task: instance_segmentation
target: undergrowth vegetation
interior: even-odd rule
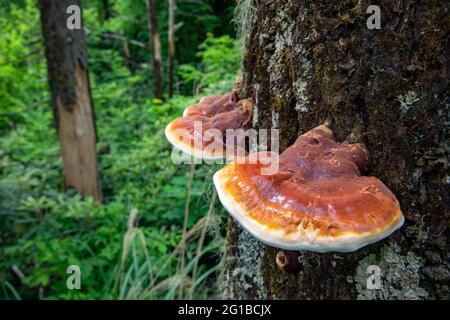
[[[81,197],[71,190],[64,191],[59,146],[50,106],[45,63],[39,30],[39,16],[34,1],[28,0],[22,7],[0,4],[5,12],[0,17],[0,135],[0,297],[11,299],[32,298],[51,299],[135,299],[218,298],[217,279],[224,250],[224,213],[216,200],[211,175],[217,168],[210,165],[174,165],[170,157],[172,149],[164,137],[164,127],[172,119],[182,114],[182,110],[200,98],[178,94],[164,102],[152,98],[148,69],[131,70],[124,65],[120,51],[100,46],[102,32],[109,28],[117,30],[127,26],[123,17],[109,20],[109,24],[91,26],[88,43],[91,84],[99,137],[98,148],[104,204],[94,204],[92,199]],[[178,71],[183,93],[223,93],[231,88],[238,71],[239,57],[235,41],[228,35],[216,37],[209,33],[199,48],[194,62],[180,64]],[[78,265],[81,270],[81,290],[67,290],[68,265]],[[95,8],[87,7],[84,14],[87,22],[95,20]],[[116,1],[118,11],[128,9],[123,1]]]

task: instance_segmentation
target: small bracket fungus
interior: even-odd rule
[[[367,151],[362,144],[337,143],[328,125],[321,125],[300,136],[293,145],[284,151],[279,157],[278,172],[269,174],[261,174],[262,169],[271,164],[266,161],[241,161],[231,163],[214,174],[214,183],[222,204],[241,225],[257,238],[266,244],[287,250],[307,250],[317,252],[351,252],[388,236],[403,225],[404,219],[397,200],[388,188],[377,178],[363,175],[368,173],[369,163]],[[252,158],[253,154],[245,158]]]
[[[234,90],[222,96],[211,96],[202,98],[198,104],[186,108],[183,113],[183,117],[176,119],[166,126],[165,133],[167,138],[174,147],[198,159],[211,160],[221,159],[230,157],[231,158],[239,152],[239,155],[246,155],[245,149],[245,145],[241,146],[234,141],[232,145],[227,145],[227,132],[240,129],[246,130],[251,124],[253,105],[250,99],[238,100],[238,90]]]
[[[298,252],[281,250],[277,252],[276,259],[277,266],[284,272],[291,274],[296,274],[301,271],[303,270],[303,264],[301,260],[301,257]]]

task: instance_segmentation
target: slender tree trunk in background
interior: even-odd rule
[[[161,47],[160,36],[158,26],[156,10],[156,4],[154,0],[147,0],[148,7],[149,23],[150,39],[150,43],[152,59],[152,68],[153,74],[154,92],[155,96],[160,99],[163,99],[163,69],[162,62]]]
[[[102,13],[103,20],[107,20],[109,19],[111,14],[110,9],[110,7],[109,0],[102,0],[102,9],[103,15]]]
[[[173,97],[174,77],[173,73],[174,69],[175,47],[175,0],[168,0],[169,2],[169,16],[168,31],[169,53],[169,97]]]
[[[244,95],[255,98],[255,128],[279,127],[281,151],[293,143],[298,136],[328,119],[332,119],[332,128],[338,140],[360,141],[365,144],[371,157],[372,173],[387,185],[397,197],[406,219],[404,226],[389,238],[352,253],[325,253],[299,252],[304,270],[294,276],[278,271],[275,261],[276,249],[266,246],[255,240],[231,220],[229,228],[229,247],[224,280],[225,298],[334,299],[448,299],[450,279],[448,254],[449,250],[448,226],[449,222],[448,134],[449,90],[449,2],[444,0],[415,2],[382,0],[377,2],[381,9],[381,30],[369,30],[366,25],[368,1],[343,1],[331,3],[324,1],[251,0],[251,5],[256,9],[248,11],[249,27],[246,37],[246,49],[243,59]],[[369,265],[377,265],[381,270],[381,289],[367,289]]]
[[[102,199],[102,195],[98,171],[96,147],[96,132],[93,107],[88,76],[87,59],[84,30],[69,30],[66,26],[67,16],[66,11],[69,5],[80,5],[80,1],[70,0],[38,0],[41,13],[41,23],[48,69],[48,76],[52,99],[52,105],[61,148],[65,188],[73,188],[79,193],[86,196],[91,196],[99,203]]]
[[[101,4],[99,10],[99,15],[100,21],[104,22],[104,21],[108,20],[111,16],[111,10],[109,0],[101,0]]]
[[[123,49],[125,60],[125,64],[128,70],[131,72],[133,71],[131,61],[132,61],[129,47],[129,43],[128,39],[125,39],[123,42]]]

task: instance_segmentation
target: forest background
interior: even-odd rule
[[[176,165],[171,162],[171,146],[164,138],[164,126],[181,114],[182,110],[199,99],[199,95],[220,94],[230,90],[239,71],[240,43],[233,22],[236,2],[220,0],[177,0],[174,7],[175,53],[173,61],[173,96],[169,94],[169,1],[155,1],[162,50],[164,88],[163,97],[156,98],[153,85],[147,0],[82,0],[84,30],[86,34],[90,82],[98,136],[97,150],[103,195],[103,203],[96,203],[89,197],[82,197],[71,189],[64,190],[59,142],[53,119],[38,4],[36,0],[0,1],[0,299],[132,299],[219,298],[221,293],[220,279],[225,247],[226,229],[226,216],[213,195],[211,176],[215,169],[212,165]],[[71,265],[79,266],[81,271],[81,290],[67,290],[67,268]]]

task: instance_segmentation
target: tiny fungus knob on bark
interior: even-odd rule
[[[227,145],[227,132],[231,132],[238,129],[246,129],[250,126],[252,117],[253,105],[252,101],[248,99],[239,100],[238,89],[221,96],[210,96],[202,98],[198,103],[185,109],[183,113],[183,117],[175,119],[167,126],[165,131],[166,137],[174,147],[196,158],[207,160],[223,159],[229,155],[233,156],[237,154],[246,155],[245,146],[241,146],[236,143]]]
[[[252,154],[237,162],[232,162],[214,174],[214,183],[223,206],[238,222],[254,236],[269,245],[287,250],[307,250],[317,252],[350,252],[385,238],[402,226],[404,219],[397,200],[390,190],[377,178],[363,175],[368,174],[369,162],[367,151],[362,144],[337,143],[330,128],[325,123],[303,134],[278,157],[269,157],[279,161],[277,173],[264,174],[262,169],[271,165],[270,161],[260,161],[259,153]]]
[[[303,270],[303,263],[300,261],[301,257],[298,252],[280,250],[280,251],[277,252],[276,259],[277,266],[283,271],[290,274],[295,274]]]

